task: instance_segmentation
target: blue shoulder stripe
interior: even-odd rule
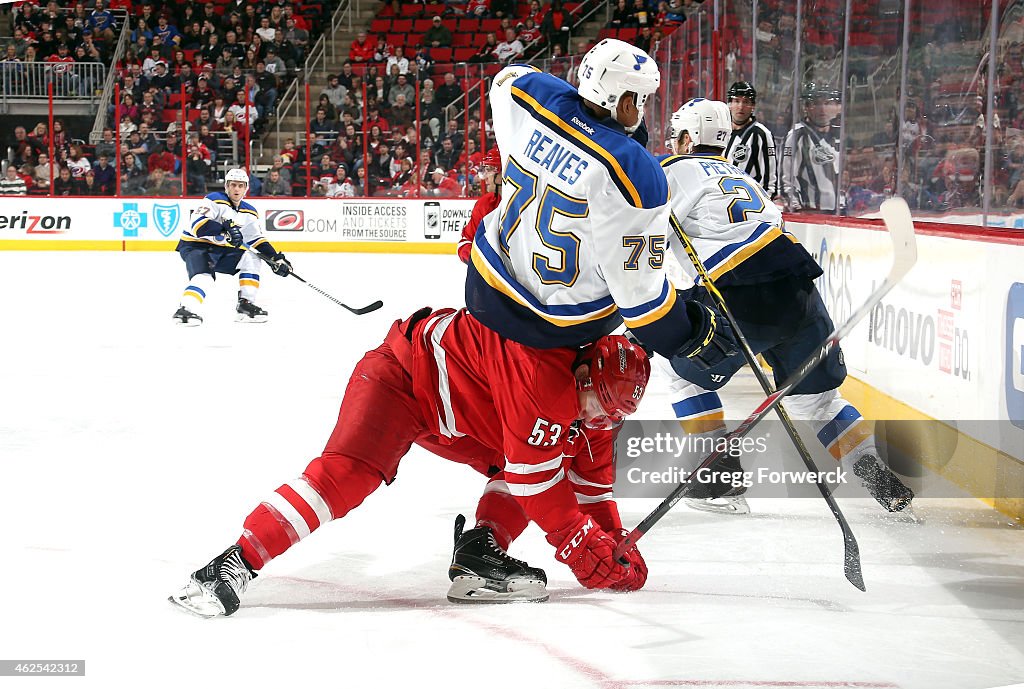
[[[657,208],[667,203],[668,195],[667,181],[649,152],[634,140],[608,125],[596,120],[584,110],[577,91],[562,80],[545,73],[531,73],[519,77],[511,87],[511,94],[516,103],[538,121],[561,134],[589,152],[607,169],[614,184],[630,205],[637,208]]]
[[[221,191],[217,191],[211,193],[206,196],[206,198],[214,202],[227,201],[229,200],[225,192]]]

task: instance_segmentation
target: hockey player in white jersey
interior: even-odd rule
[[[623,320],[642,343],[665,356],[683,356],[699,367],[710,367],[735,350],[735,344],[719,318],[703,304],[679,300],[663,269],[668,213],[667,185],[655,159],[629,135],[640,127],[645,101],[660,85],[659,68],[645,52],[620,40],[604,39],[585,55],[578,68],[578,90],[563,80],[529,66],[511,65],[496,75],[489,93],[503,173],[502,203],[484,219],[474,238],[466,287],[466,303],[471,315],[509,340],[538,349],[584,345],[614,330]]]
[[[201,306],[214,283],[216,273],[239,275],[239,291],[236,312],[238,321],[252,323],[265,322],[269,314],[253,302],[259,286],[261,259],[245,248],[254,249],[267,259],[273,272],[281,276],[288,276],[292,269],[290,262],[263,237],[255,208],[243,199],[248,190],[249,182],[247,173],[240,168],[227,171],[224,190],[208,194],[193,213],[191,222],[183,231],[176,249],[185,263],[190,280],[183,293],[179,307],[173,317],[176,323],[189,326],[202,324]]]
[[[670,189],[672,211],[671,222],[689,238],[755,354],[762,354],[773,370],[776,383],[782,382],[818,348],[834,327],[813,282],[823,271],[792,234],[787,231],[780,211],[755,181],[722,157],[731,129],[730,110],[724,103],[697,98],[686,103],[670,119],[671,155],[661,161]],[[871,495],[889,511],[901,511],[909,505],[914,495],[878,458],[871,425],[837,391],[847,374],[839,346],[784,399],[791,416],[808,420],[826,451],[838,462],[848,461]],[[746,362],[740,352],[705,370],[694,366],[686,357],[671,358],[673,410],[686,431],[716,438],[726,435],[722,402],[717,392]],[[706,482],[687,504],[698,509],[728,512],[748,512],[742,493],[745,488]],[[714,304],[706,289],[699,284],[687,291],[690,298]],[[670,246],[681,264],[690,265],[680,242],[673,232]],[[731,471],[742,470],[737,456],[725,459],[722,468]]]

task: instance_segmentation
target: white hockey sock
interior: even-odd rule
[[[214,285],[214,278],[211,274],[205,273],[200,273],[193,277],[184,291],[179,305],[196,314],[201,314],[203,304],[207,295]]]
[[[255,298],[259,288],[259,274],[252,272],[241,272],[239,275],[239,284],[241,297],[255,303]]]
[[[842,397],[836,389],[821,393],[802,395],[790,395],[785,398],[785,405],[794,417],[807,420],[818,439],[832,457],[838,462],[846,460],[854,461],[864,454],[872,454],[877,457],[878,453],[875,443],[873,422],[864,419],[856,408]]]

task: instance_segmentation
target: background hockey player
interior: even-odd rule
[[[783,147],[780,175],[786,209],[793,212],[804,210],[835,211],[839,198],[838,178],[840,142],[840,128],[835,121],[841,109],[839,90],[829,87],[808,83],[803,88],[801,98],[805,116],[787,135]]]
[[[732,117],[725,103],[697,98],[683,105],[671,118],[672,155],[661,161],[671,190],[672,219],[689,238],[755,353],[761,353],[772,368],[777,383],[785,379],[822,345],[834,326],[812,281],[823,271],[785,226],[780,212],[757,183],[722,157]],[[848,460],[871,494],[889,511],[900,511],[909,505],[914,494],[877,459],[872,427],[837,391],[847,374],[841,350],[837,345],[826,359],[805,378],[784,401],[792,417],[808,419],[823,446],[836,461]],[[690,358],[672,357],[674,410],[686,430],[718,437],[725,435],[723,404],[717,392],[746,362],[738,352],[709,368],[694,366]],[[734,496],[746,489],[706,484],[703,498],[734,497],[719,503],[688,502],[697,508],[721,507],[723,511],[746,511],[745,501]],[[670,244],[680,263],[690,264],[679,241],[673,233]],[[688,290],[688,297],[714,303],[703,286]],[[722,468],[740,471],[739,459],[729,456]]]
[[[760,184],[770,198],[774,199],[777,194],[777,162],[774,138],[770,130],[756,119],[754,112],[757,94],[753,86],[747,81],[739,81],[732,84],[727,93],[727,101],[731,115],[732,130],[725,153],[726,159],[746,173]]]
[[[500,173],[501,163],[500,151],[496,147],[490,149],[482,159],[479,170],[479,174],[482,181],[482,194],[475,203],[471,213],[471,217],[464,229],[457,247],[458,256],[463,262],[468,264],[474,236],[482,220],[499,205],[501,195],[501,177]]]
[[[566,347],[541,352],[507,340],[485,327],[463,309],[432,311],[426,307],[404,321],[396,321],[380,347],[367,353],[353,370],[333,432],[322,455],[311,462],[300,477],[278,488],[246,518],[240,540],[194,575],[170,601],[202,616],[229,615],[239,608],[239,597],[260,568],[323,524],[344,516],[382,483],[394,480],[400,461],[414,442],[439,455],[493,474],[492,466],[481,466],[480,457],[500,457],[511,491],[529,518],[545,532],[557,555],[583,585],[590,588],[622,587],[647,569],[635,548],[626,553],[628,567],[613,558],[616,541],[589,516],[581,513],[566,474],[564,449],[574,420],[599,427],[622,418],[644,395],[650,368],[644,352],[621,337],[606,337],[582,351]]]
[[[244,200],[249,184],[248,174],[240,168],[227,171],[224,190],[208,194],[194,211],[190,225],[184,229],[176,249],[185,263],[190,278],[173,319],[179,324],[194,326],[202,323],[202,305],[218,274],[239,275],[239,291],[236,309],[238,322],[265,322],[269,314],[253,302],[259,286],[261,259],[245,248],[254,249],[267,259],[273,272],[281,276],[288,276],[292,269],[290,262],[263,237],[255,208]]]

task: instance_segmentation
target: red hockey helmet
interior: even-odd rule
[[[481,163],[481,168],[492,168],[496,170],[501,170],[500,153],[498,147],[493,147],[483,156]]]
[[[585,424],[592,428],[608,427],[622,421],[624,417],[634,413],[643,397],[651,372],[649,359],[642,348],[620,335],[609,335],[601,338],[581,351],[578,363],[589,365],[589,378],[577,383],[580,390],[594,390],[604,418],[594,410],[585,410]]]

